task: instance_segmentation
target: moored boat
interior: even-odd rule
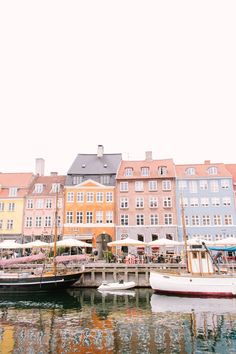
[[[124,281],[109,283],[107,281],[103,281],[101,285],[98,288],[99,291],[111,291],[120,290],[124,290],[132,288],[134,288],[136,284],[132,281],[128,282],[122,282]]]

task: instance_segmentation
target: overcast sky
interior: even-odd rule
[[[176,163],[201,163],[206,159],[216,162],[236,163],[235,131],[236,101],[236,1],[221,0],[151,1],[108,0],[62,1],[61,0],[0,1],[0,172],[35,172],[35,157],[45,158],[46,174],[55,171],[65,175],[78,153],[96,153],[98,144],[103,144],[105,153],[122,153],[125,159],[143,159],[146,151],[152,150],[155,159],[173,158]]]

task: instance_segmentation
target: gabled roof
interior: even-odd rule
[[[231,174],[233,178],[234,183],[236,183],[236,164],[227,164],[225,165],[227,169]]]
[[[24,197],[27,193],[35,177],[33,173],[0,173],[0,198],[8,198],[9,196],[9,188],[13,188],[16,187],[17,189],[17,194],[16,198],[20,198]]]
[[[117,179],[135,179],[139,178],[143,179],[158,178],[174,178],[175,176],[175,167],[174,163],[172,159],[163,159],[161,160],[149,160],[129,161],[125,161],[123,160],[120,165],[117,175]],[[149,176],[142,176],[141,173],[141,168],[143,168],[144,167],[148,167],[149,169]],[[163,175],[158,174],[158,169],[161,167],[166,167],[167,174]],[[127,168],[132,168],[133,172],[132,176],[125,176],[125,169]]]
[[[119,165],[122,158],[122,154],[118,153],[116,154],[103,154],[103,156],[99,157],[95,154],[78,154],[67,174],[70,175],[105,175],[116,174]]]
[[[225,164],[221,163],[211,163],[207,161],[203,164],[196,164],[180,165],[176,165],[176,177],[179,178],[186,179],[207,178],[232,177]],[[216,167],[217,169],[217,174],[209,174],[208,169],[211,167]],[[189,169],[187,168],[194,168],[195,170],[195,174],[191,175],[190,175],[185,172]]]
[[[60,183],[62,187],[64,187],[66,178],[66,176],[62,176],[54,175],[52,176],[37,176],[34,181],[34,182],[29,190],[29,195],[33,195],[42,196],[53,194],[51,191],[52,189],[52,184],[56,183]],[[34,193],[35,188],[35,184],[43,184],[43,189],[42,193]]]

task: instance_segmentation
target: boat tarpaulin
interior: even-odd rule
[[[231,252],[235,251],[236,253],[236,246],[231,246],[233,247],[208,247],[209,250],[218,251],[227,251]]]

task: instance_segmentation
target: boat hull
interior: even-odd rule
[[[29,292],[37,292],[54,291],[58,289],[63,289],[67,288],[71,286],[81,278],[82,272],[76,272],[78,273],[63,274],[59,275],[37,276],[25,275],[19,276],[9,275],[7,274],[0,276],[0,293],[4,293]]]
[[[204,276],[182,275],[184,276],[170,274],[160,273],[153,271],[150,274],[150,284],[155,293],[167,295],[183,296],[196,297],[214,297],[225,298],[236,297],[236,276],[224,276],[220,275]]]
[[[123,290],[130,289],[135,287],[135,282],[131,281],[132,282],[116,283],[111,283],[101,284],[98,288],[99,291],[110,291]]]

